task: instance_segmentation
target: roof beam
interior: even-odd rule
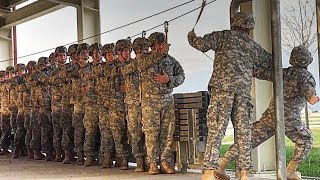
[[[60,9],[66,7],[66,6],[61,4],[45,0],[39,0],[37,1],[10,13],[6,14],[1,17],[0,18],[0,28],[10,28],[17,25],[31,20],[42,16]]]
[[[69,6],[78,7],[81,5],[81,0],[47,0],[49,1],[65,5]]]
[[[11,8],[18,5],[23,3],[29,0],[0,0],[0,6],[3,7],[7,8]]]

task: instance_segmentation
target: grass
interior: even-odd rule
[[[320,177],[320,128],[316,129],[312,129],[314,140],[313,148],[311,150],[306,160],[299,166],[298,170],[303,176]],[[223,155],[228,149],[233,141],[233,136],[227,136],[223,139],[223,143],[220,149],[221,155]],[[286,136],[286,157],[287,163],[289,162],[294,150],[294,145]],[[230,169],[235,169],[235,162],[230,162],[227,168]]]

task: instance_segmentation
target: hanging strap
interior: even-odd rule
[[[206,5],[206,0],[203,0],[202,3],[201,9],[195,24],[192,30],[193,32],[195,28],[200,19],[204,9]]]
[[[168,28],[169,24],[168,21],[166,21],[164,22],[165,34],[165,42],[168,43]]]

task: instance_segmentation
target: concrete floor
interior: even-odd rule
[[[0,180],[14,180],[18,179],[33,180],[67,179],[71,180],[75,179],[92,180],[145,180],[166,180],[170,179],[175,180],[201,180],[201,174],[197,173],[184,173],[186,174],[179,173],[172,175],[161,175],[151,176],[146,173],[134,173],[134,166],[130,170],[124,171],[118,168],[106,169],[100,169],[98,165],[90,167],[86,167],[80,166],[73,164],[65,165],[60,163],[30,160],[28,160],[24,157],[17,159],[11,159],[10,156],[0,156]],[[250,180],[261,179],[267,179],[262,177],[258,178],[255,178],[251,177]],[[274,177],[269,179],[275,179]]]

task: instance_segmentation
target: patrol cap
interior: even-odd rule
[[[49,62],[49,58],[45,57],[41,57],[39,58],[37,63],[39,64],[37,65],[47,65]]]
[[[303,45],[300,45],[296,47],[292,50],[290,57],[289,63],[294,67],[300,67],[305,68],[310,64],[312,63],[313,59],[313,58],[310,52],[307,47]]]
[[[0,70],[0,78],[3,78],[4,77],[6,72],[4,70]]]
[[[89,55],[91,56],[93,52],[93,51],[97,50],[101,50],[102,49],[102,45],[99,43],[95,43],[91,45],[90,44],[89,51]]]
[[[150,35],[148,38],[150,45],[152,45],[160,43],[164,43],[166,38],[165,37],[164,33],[160,32],[155,32],[151,34]]]
[[[141,50],[145,48],[146,47],[150,47],[150,43],[147,38],[143,37],[140,37],[136,38],[133,42],[132,48],[135,50]]]
[[[114,43],[108,43],[110,44],[105,44],[102,48],[103,53],[114,53],[115,51],[115,47]]]
[[[49,55],[49,59],[55,58],[56,56],[55,52],[54,52]]]
[[[127,48],[128,49],[130,49],[131,51],[132,45],[132,44],[130,40],[126,39],[121,39],[116,42],[115,50],[116,52],[121,51],[122,51]]]
[[[70,56],[74,55],[75,53],[76,55],[78,44],[73,44],[69,46],[68,49],[67,55]]]
[[[231,26],[232,27],[238,27],[248,29],[254,29],[255,22],[252,14],[251,13],[243,12],[240,12],[236,13],[232,19]]]

